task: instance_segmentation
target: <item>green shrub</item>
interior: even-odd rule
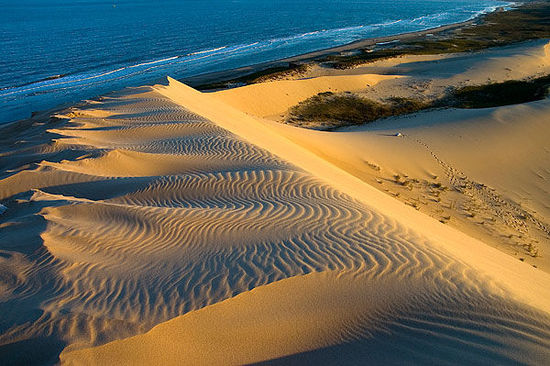
[[[454,101],[454,106],[461,108],[485,108],[524,103],[543,99],[548,96],[548,89],[550,86],[550,76],[547,76],[529,81],[509,81],[478,86],[467,86],[456,90],[451,94]]]

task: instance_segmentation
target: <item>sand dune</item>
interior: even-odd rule
[[[445,79],[450,83],[463,82],[467,80],[473,83],[481,83],[489,81],[496,82],[512,79],[522,79],[536,75],[540,76],[546,74],[550,66],[550,46],[547,40],[535,40],[502,47],[493,48],[473,53],[461,53],[442,55],[410,55],[378,61],[345,71],[349,73],[359,73],[392,74],[405,75],[411,77],[429,77],[433,79]]]
[[[214,121],[219,125],[261,146],[330,184],[337,184],[338,189],[360,201],[368,207],[400,221],[405,222],[415,228],[422,227],[431,237],[438,238],[437,242],[459,258],[475,263],[478,268],[498,277],[506,272],[520,282],[526,282],[529,277],[519,280],[518,275],[526,266],[508,256],[503,256],[498,251],[494,251],[463,233],[445,226],[417,212],[412,208],[399,203],[345,170],[339,168],[309,147],[307,139],[293,138],[293,131],[299,134],[304,130],[249,116],[218,100],[215,95],[202,94],[170,78],[170,87],[160,87],[159,91],[181,105],[185,105],[191,110]],[[547,309],[546,301],[535,295],[546,291],[542,287],[536,290],[512,286],[524,300]],[[494,266],[494,260],[487,263],[483,258],[493,258],[500,255],[499,264]],[[470,254],[473,250],[477,251],[475,255]]]
[[[370,74],[360,74],[358,75],[348,75],[320,76],[313,78],[308,78],[297,80],[283,80],[267,82],[249,85],[243,87],[222,91],[215,93],[216,97],[225,103],[254,116],[267,117],[278,115],[286,112],[289,108],[310,97],[322,92],[338,92],[363,90],[385,80],[395,79],[397,76]]]
[[[397,158],[372,157],[366,140],[388,149],[403,141],[397,148],[431,164],[416,163],[416,170],[442,175],[443,167],[424,157],[430,154],[412,138],[421,139],[449,164],[467,166],[474,153],[461,157],[458,151],[441,152],[464,129],[449,122],[447,140],[437,141],[443,134],[418,123],[405,130],[405,138],[387,137],[385,128],[330,134],[299,130],[251,116],[251,111],[238,109],[240,103],[231,103],[215,94],[202,94],[170,78],[169,85],[131,89],[60,113],[57,119],[8,134],[1,156],[0,198],[8,209],[0,218],[0,359],[12,363],[113,364],[144,364],[341,363],[544,364],[550,357],[550,276],[386,195],[357,173],[362,154],[350,154],[356,144],[363,143],[370,162],[382,167],[403,163]],[[541,129],[536,110],[546,111],[546,104],[523,107],[532,112],[531,132]],[[476,179],[483,179],[483,171],[466,171]],[[488,123],[506,123],[492,115],[487,115]],[[348,79],[351,86],[372,78]],[[504,181],[502,187],[516,190],[518,186]],[[302,98],[300,83],[292,98]],[[474,137],[466,135],[471,146],[477,146]],[[511,125],[508,137],[519,132]],[[533,164],[524,171],[544,168]],[[342,148],[343,157],[332,154]],[[493,113],[515,113],[507,109]]]
[[[345,131],[328,133],[282,127],[276,130],[291,140],[383,191],[445,223],[546,271],[550,271],[549,252],[550,214],[547,140],[549,136],[546,126],[548,102],[538,102],[525,105],[474,111],[444,110],[392,119]],[[441,95],[448,87],[534,77],[550,73],[550,43],[544,39],[470,54],[415,56],[407,56],[384,60],[349,70],[312,69],[309,76],[355,74],[379,72],[402,75],[406,77],[383,81],[360,93],[376,100],[393,95],[415,98]],[[398,132],[406,134],[404,139],[392,138]],[[234,98],[242,97],[235,89]]]
[[[362,88],[340,88],[341,91],[356,91],[371,99],[382,100],[396,96],[423,99],[430,99],[442,97],[452,87],[459,87],[467,85],[478,85],[513,80],[527,79],[543,76],[550,73],[550,43],[546,40],[536,40],[497,48],[493,48],[473,53],[462,53],[438,55],[407,55],[394,58],[385,59],[343,70],[333,69],[318,66],[312,68],[302,76],[306,78],[321,77],[335,77],[369,75],[401,76],[386,79]],[[241,95],[236,90],[214,93],[223,95],[224,100],[230,100],[229,95],[233,93],[235,98]],[[282,120],[279,112],[279,118],[271,116],[271,119]],[[238,106],[238,101],[232,101],[233,105]]]

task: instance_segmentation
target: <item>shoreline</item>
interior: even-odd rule
[[[314,61],[319,58],[338,54],[344,52],[350,52],[364,47],[373,46],[377,44],[386,42],[410,40],[425,36],[429,34],[439,34],[443,32],[455,30],[472,25],[481,20],[485,15],[500,11],[496,9],[494,12],[483,14],[473,19],[461,22],[430,28],[424,30],[385,36],[362,39],[345,44],[306,53],[286,58],[251,65],[217,72],[207,73],[180,79],[177,80],[192,86],[199,86],[202,84],[207,84],[228,81],[257,72],[295,62],[301,62]]]
[[[314,62],[320,58],[351,51],[366,47],[373,46],[379,43],[389,42],[397,40],[402,42],[424,37],[429,34],[441,34],[447,32],[453,31],[476,24],[489,14],[493,14],[498,12],[502,12],[503,7],[500,7],[488,13],[480,14],[473,18],[462,22],[452,23],[436,27],[423,30],[378,37],[366,38],[336,46],[284,58],[221,71],[211,72],[177,79],[199,90],[209,90],[200,87],[206,84],[214,84],[227,82],[259,72],[268,71],[272,68],[287,68],[294,63]],[[51,108],[34,110],[30,111],[30,117],[0,123],[1,129],[9,125],[21,123],[23,121],[31,119],[34,114],[43,114],[48,111],[57,111],[65,109],[70,105],[78,104],[80,102],[71,102],[58,105]],[[526,4],[526,2],[520,3],[510,3],[510,9],[516,9]],[[92,100],[97,98],[106,93],[86,98]],[[116,89],[107,93],[116,92]],[[226,89],[225,88],[214,88],[216,89]]]
[[[487,16],[496,13],[504,13],[521,8],[529,4],[535,3],[538,1],[526,1],[524,2],[514,2],[506,8],[501,6],[490,12],[480,14],[469,20],[439,26],[422,30],[377,37],[365,38],[340,45],[322,49],[280,59],[227,70],[206,73],[178,79],[181,82],[204,91],[210,91],[209,88],[203,88],[203,86],[231,81],[274,68],[289,68],[294,63],[299,63],[314,62],[324,57],[340,55],[343,53],[357,51],[364,48],[375,46],[382,43],[388,43],[397,41],[401,43],[405,41],[423,40],[427,35],[440,36],[448,32],[458,31],[465,28],[482,24]],[[212,89],[219,90],[225,88],[214,88]]]

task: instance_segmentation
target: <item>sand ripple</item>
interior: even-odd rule
[[[48,131],[58,136],[54,155],[45,154],[34,170],[22,166],[0,182],[0,191],[11,209],[1,222],[0,273],[0,313],[5,314],[0,322],[0,356],[34,347],[41,350],[40,355],[31,352],[20,356],[21,362],[54,362],[63,347],[70,345],[62,360],[99,363],[103,356],[115,352],[122,362],[133,363],[128,357],[138,354],[142,363],[164,347],[174,347],[158,341],[175,330],[180,348],[175,355],[197,363],[221,362],[238,363],[251,362],[360,361],[425,362],[432,356],[441,363],[484,361],[504,363],[535,363],[550,358],[550,316],[514,301],[504,289],[474,269],[454,259],[408,227],[367,207],[327,184],[175,104],[151,89],[141,88],[129,94],[117,95],[74,109],[67,116],[71,122]],[[52,149],[50,145],[37,143],[34,151]],[[143,337],[108,343],[139,334]],[[143,348],[134,349],[131,342],[140,342]],[[338,359],[333,355],[344,353],[350,358]],[[63,151],[78,152],[52,158]],[[231,351],[230,358],[218,358]],[[167,355],[166,362],[178,362]]]

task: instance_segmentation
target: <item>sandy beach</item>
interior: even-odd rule
[[[127,89],[5,127],[0,132],[0,364],[118,365],[307,364],[514,364],[543,365],[550,361],[550,102],[548,98],[520,104],[470,109],[441,107],[326,131],[288,123],[289,112],[306,99],[325,93],[355,95],[381,102],[393,97],[440,100],[451,88],[540,78],[550,73],[550,42],[535,40],[475,52],[399,56],[340,70],[317,65],[298,75],[219,91],[202,92],[169,77],[161,84]]]

